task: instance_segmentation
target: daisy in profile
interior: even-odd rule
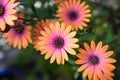
[[[67,0],[54,0],[55,4],[60,3],[64,1],[69,1]]]
[[[78,28],[81,30],[83,30],[83,27],[87,27],[87,26],[86,22],[90,22],[90,19],[89,19],[91,16],[89,8],[88,10],[89,6],[90,5],[87,5],[85,1],[81,3],[80,4],[80,0],[67,0],[69,1],[65,1],[59,4],[58,6],[58,10],[56,16],[57,18],[58,16],[58,20],[66,23],[67,24],[72,25],[72,30],[78,30]]]
[[[39,36],[39,41],[36,43],[39,45],[39,49],[41,52],[41,54],[46,54],[45,57],[45,59],[47,59],[51,57],[50,62],[51,63],[53,63],[56,59],[58,65],[59,64],[64,64],[64,60],[68,61],[68,57],[67,52],[70,54],[75,55],[76,53],[74,49],[74,48],[78,48],[79,46],[80,45],[76,44],[78,41],[78,39],[73,37],[76,35],[76,31],[70,32],[71,30],[71,26],[67,26],[67,27],[66,29],[65,27],[66,25],[64,23],[54,22],[52,23],[50,23],[49,26],[44,28],[44,31],[40,31],[40,34],[43,36]]]
[[[17,5],[18,7],[19,2],[15,2],[15,0],[0,0],[0,30],[3,31],[5,30],[6,26],[5,24],[9,24],[7,25],[13,26],[14,24],[13,20],[16,20],[17,18],[18,17],[14,15],[17,11],[18,10],[14,9]]]
[[[115,66],[110,63],[114,63],[117,61],[114,59],[109,57],[113,54],[113,51],[107,51],[108,47],[108,45],[102,46],[102,41],[99,42],[97,46],[96,46],[94,41],[91,41],[91,45],[90,46],[86,43],[84,43],[84,45],[85,49],[79,48],[79,52],[81,53],[76,55],[79,59],[75,61],[75,63],[81,65],[78,69],[78,73],[79,72],[83,71],[83,77],[89,76],[88,77],[88,79],[91,80],[113,80],[112,77],[113,76],[115,75],[111,72],[115,69]]]
[[[6,41],[9,45],[14,47],[14,48],[18,47],[18,49],[21,49],[22,47],[25,48],[28,46],[28,42],[32,43],[31,36],[30,38],[31,34],[30,31],[32,27],[29,25],[27,25],[27,26],[23,24],[23,20],[21,20],[17,19],[19,20],[15,21],[15,25],[11,27],[10,31],[6,32],[8,33],[3,33],[2,37],[7,39],[6,40]],[[24,19],[24,15],[25,14],[21,13],[19,15],[19,19],[20,18]]]
[[[40,31],[44,30],[44,27],[48,27],[48,25],[49,25],[51,21],[46,19],[47,20],[42,20],[38,21],[35,25],[35,29],[34,27],[33,32],[32,38],[34,47],[36,50],[39,50],[39,45],[37,43],[39,40],[39,36],[43,36],[40,34]]]

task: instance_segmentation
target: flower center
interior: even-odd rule
[[[24,29],[22,26],[18,26],[14,28],[17,33],[22,33]]]
[[[99,58],[97,56],[91,55],[93,56],[90,56],[89,60],[90,64],[91,64],[95,65],[99,63]]]
[[[75,11],[73,11],[68,14],[70,15],[68,15],[70,20],[76,20],[78,17],[78,13]]]
[[[57,48],[62,48],[64,44],[64,42],[63,38],[59,37],[56,37],[53,42],[53,45]]]
[[[0,15],[1,17],[4,13],[4,7],[2,6],[0,6]]]

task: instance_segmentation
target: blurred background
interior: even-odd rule
[[[88,80],[86,79],[82,79],[82,74],[77,72],[77,68],[80,66],[75,65],[74,62],[76,59],[76,57],[74,56],[69,55],[69,61],[64,63],[66,64],[64,65],[57,65],[56,62],[52,64],[49,63],[49,60],[44,60],[44,55],[40,55],[40,52],[35,50],[31,44],[25,49],[19,50],[15,49],[10,46],[8,46],[3,38],[1,38],[1,33],[0,35],[0,80]],[[79,30],[76,37],[79,38],[79,45],[82,46],[85,41],[89,43],[90,43],[91,40],[95,40],[97,44],[99,41],[103,41],[103,44],[108,44],[110,45],[109,50],[114,50],[115,54],[111,57],[113,57],[117,59],[117,61],[114,65],[116,66],[115,72],[114,70],[115,75],[114,80],[116,80],[120,79],[120,32],[120,0],[83,0],[81,1],[86,1],[90,6],[92,17],[91,16],[91,21],[89,24],[88,22],[89,28],[85,29],[82,31]],[[19,12],[24,12],[25,14],[25,18],[29,20],[24,22],[27,24],[29,24],[33,26],[34,28],[34,23],[35,25],[37,19],[56,19],[55,16],[57,8],[58,5],[53,3],[55,2],[52,0],[16,0],[22,3],[17,7],[17,8]]]

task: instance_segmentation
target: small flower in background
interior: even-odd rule
[[[75,63],[81,65],[78,69],[78,73],[79,72],[83,71],[83,77],[86,77],[88,74],[88,79],[91,80],[113,80],[112,77],[113,76],[115,75],[111,72],[115,69],[115,65],[114,67],[111,63],[115,63],[116,61],[116,60],[112,58],[108,58],[113,54],[113,51],[107,51],[108,47],[108,45],[106,45],[102,47],[102,41],[99,42],[97,46],[96,46],[94,41],[91,41],[91,45],[90,46],[86,43],[84,43],[85,50],[81,48],[79,48],[79,52],[81,53],[76,55],[79,59],[75,61]]]
[[[39,41],[36,43],[39,45],[39,49],[41,52],[41,54],[46,54],[45,57],[45,59],[47,59],[51,57],[50,62],[51,63],[53,63],[55,60],[56,58],[57,64],[64,64],[64,58],[67,62],[68,61],[68,57],[67,52],[70,54],[75,55],[76,53],[73,48],[78,48],[79,46],[80,45],[76,44],[78,41],[78,39],[76,38],[72,38],[76,35],[76,31],[70,32],[71,30],[71,26],[69,26],[65,25],[64,23],[54,22],[52,23],[50,23],[49,26],[44,28],[45,31],[40,31],[40,34],[43,36],[39,36]],[[68,27],[66,28],[65,28],[66,26]]]
[[[83,27],[86,26],[87,28],[87,26],[86,22],[90,22],[89,17],[91,17],[90,10],[87,8],[89,8],[89,4],[88,6],[85,1],[81,3],[80,4],[80,0],[68,0],[70,1],[65,1],[59,4],[58,6],[58,10],[56,16],[57,18],[58,16],[58,20],[66,23],[67,24],[72,25],[72,30],[78,30],[78,28],[81,30],[83,30]]]
[[[23,20],[19,20],[19,19],[15,21],[15,25],[11,27],[10,31],[6,32],[8,33],[3,33],[2,37],[5,38],[6,38],[6,43],[10,44],[9,45],[14,47],[14,48],[18,47],[18,49],[21,49],[22,47],[25,48],[28,46],[28,42],[32,43],[30,30],[31,30],[32,27],[29,25],[27,25],[27,26],[23,24]],[[24,19],[24,13],[21,12],[18,16],[20,16],[18,17]]]
[[[55,4],[60,3],[64,1],[69,1],[67,0],[54,0]]]
[[[11,26],[15,25],[14,24],[13,20],[16,20],[17,18],[17,16],[13,15],[18,11],[15,9],[14,8],[19,5],[19,2],[15,2],[15,0],[0,0],[0,27],[1,31],[4,31],[6,27],[5,23],[6,24],[7,24]]]
[[[43,36],[40,34],[40,31],[44,30],[44,27],[48,27],[48,25],[49,25],[51,21],[46,19],[45,21],[43,20],[41,20],[35,24],[35,28],[33,28],[33,32],[32,37],[34,48],[37,50],[39,50],[39,45],[37,43],[39,40],[39,36]]]

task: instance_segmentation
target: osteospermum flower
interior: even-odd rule
[[[14,25],[13,19],[14,20],[18,19],[17,18],[14,14],[18,11],[14,9],[19,3],[20,2],[15,2],[15,0],[0,0],[0,27],[1,31],[4,31],[6,27],[5,23],[6,24],[10,25]]]
[[[81,3],[80,4],[80,0],[68,0],[70,1],[65,1],[59,4],[58,9],[56,16],[57,18],[58,16],[58,20],[66,23],[67,24],[72,25],[72,30],[78,30],[78,28],[82,30],[84,26],[87,26],[86,22],[90,22],[89,17],[91,17],[90,10],[87,8],[89,8],[89,4],[88,6],[85,1]]]
[[[67,26],[67,27],[66,29],[65,27],[66,25],[63,23],[60,24],[59,22],[52,22],[54,23],[50,23],[49,26],[44,28],[45,31],[42,31],[40,32],[42,36],[39,37],[39,41],[38,42],[39,48],[41,52],[41,54],[46,54],[45,57],[45,59],[47,59],[51,57],[50,62],[51,63],[53,63],[55,60],[56,58],[57,64],[64,64],[64,60],[67,60],[68,62],[68,58],[67,51],[70,54],[75,55],[76,53],[73,48],[77,48],[80,46],[75,43],[79,41],[78,40],[77,38],[72,38],[76,35],[76,31],[70,32],[71,30],[71,26]]]
[[[18,49],[21,49],[22,47],[25,48],[28,46],[28,42],[32,43],[31,36],[30,38],[31,34],[30,31],[32,27],[29,25],[25,26],[23,23],[23,20],[17,20],[16,22],[15,20],[15,25],[11,27],[10,31],[6,32],[8,33],[3,33],[3,36],[1,37],[6,38],[6,41],[9,45],[14,47],[14,48],[18,47]],[[20,13],[19,18],[23,18],[24,16],[24,14],[22,13]]]
[[[48,25],[48,23],[49,25],[51,21],[46,19],[45,21],[43,20],[41,20],[35,24],[35,28],[33,29],[33,33],[32,37],[34,48],[37,50],[39,50],[39,45],[37,43],[39,40],[39,36],[43,36],[40,34],[40,31],[43,31],[45,26],[46,28]]]
[[[115,75],[111,72],[115,69],[115,65],[114,67],[111,63],[115,63],[116,61],[116,60],[112,58],[108,58],[113,54],[113,51],[107,51],[108,47],[108,45],[106,45],[102,47],[102,41],[99,42],[97,46],[96,46],[94,41],[91,41],[91,45],[90,46],[86,43],[84,43],[84,45],[85,49],[79,48],[79,50],[80,54],[77,54],[77,56],[79,59],[75,61],[75,63],[81,65],[78,69],[78,72],[84,71],[83,73],[83,77],[86,77],[88,74],[88,79],[91,80],[113,80],[112,77],[113,76]]]

